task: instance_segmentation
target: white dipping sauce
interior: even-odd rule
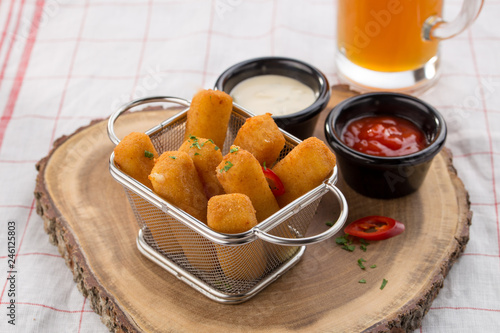
[[[290,114],[304,109],[313,104],[317,97],[311,88],[299,81],[285,76],[277,75],[261,75],[249,78],[239,83],[231,90],[230,94],[235,102],[250,111],[258,115],[269,113],[277,116]]]

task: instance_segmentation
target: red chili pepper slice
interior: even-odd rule
[[[404,224],[391,218],[382,216],[367,216],[357,220],[348,225],[344,230],[347,234],[367,240],[384,240],[401,234],[405,229]]]
[[[283,184],[280,179],[271,169],[264,167],[262,168],[263,172],[269,184],[271,190],[274,196],[279,196],[284,194],[285,193],[285,189]]]

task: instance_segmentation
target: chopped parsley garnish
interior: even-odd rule
[[[201,155],[197,152],[193,155],[196,156]]]
[[[226,161],[225,164],[225,166],[221,169],[220,170],[221,173],[225,171],[227,172],[233,165],[230,161]]]
[[[351,252],[355,251],[355,245],[353,245],[353,243],[358,241],[362,244],[358,247],[363,251],[366,252],[367,250],[367,245],[370,245],[369,244],[366,240],[356,237],[351,236],[347,233],[343,234],[345,235],[336,238],[336,243],[340,245],[343,245],[342,248]],[[325,224],[330,227],[334,224],[329,221],[325,223]]]
[[[345,245],[346,244],[351,243],[351,240],[349,239],[347,234],[344,235],[340,237],[337,237],[335,240],[337,244],[341,245]]]
[[[215,146],[215,149],[216,151],[220,149],[219,148],[218,146]]]
[[[230,153],[237,153],[239,149],[239,147],[235,146],[230,149]]]
[[[201,148],[203,145],[200,146],[199,141],[197,137],[193,135],[190,135],[189,138],[190,139],[194,141],[191,145],[190,148],[197,147],[195,148],[201,149]],[[192,141],[187,140],[190,142]]]
[[[341,247],[343,248],[341,249],[344,249],[350,252],[353,252],[355,250],[355,246],[353,245],[345,245]]]
[[[266,170],[267,170],[266,163],[264,160],[263,165],[263,169]]]
[[[325,224],[330,227],[334,226],[333,225],[333,223],[331,222],[326,222]]]
[[[367,246],[371,243],[369,243],[364,239],[358,237],[354,237],[346,232],[344,235],[335,238],[336,244],[340,245],[342,249],[351,252],[355,251],[355,247],[354,243],[358,244],[361,243],[359,246],[362,251],[367,252]],[[367,262],[364,258],[360,258],[356,261],[358,265],[361,269],[366,270],[366,266],[363,264]],[[382,291],[385,287],[389,280],[383,279],[382,284],[380,288]],[[365,284],[367,280],[361,279],[357,283]],[[378,266],[374,264],[370,264],[369,268],[373,269]],[[324,223],[328,226],[333,226],[332,222],[328,222]]]
[[[177,157],[175,156],[169,156],[170,158],[175,160]]]
[[[199,149],[201,149],[201,147],[198,141],[197,140],[192,144],[191,144],[190,148],[197,147]]]
[[[211,142],[213,145],[214,143],[212,139],[208,139],[200,145],[202,146],[200,147],[203,147],[207,142]]]
[[[360,268],[364,270],[365,269],[365,265],[364,267],[363,262],[365,262],[367,261],[362,258],[359,258],[361,259],[357,259],[359,260],[357,261]]]
[[[154,158],[154,154],[153,153],[146,150],[145,151],[144,153],[145,157],[146,157],[150,159],[153,159]]]
[[[335,240],[337,244],[342,245],[342,249],[352,252],[355,250],[355,245],[352,245],[352,238],[347,234],[344,235],[335,239]]]

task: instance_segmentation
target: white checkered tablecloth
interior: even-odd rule
[[[116,106],[134,97],[161,94],[190,98],[200,87],[211,88],[219,74],[230,65],[249,58],[270,55],[298,58],[314,65],[326,74],[331,84],[338,83],[334,61],[336,38],[336,1],[318,0],[293,1],[275,0],[86,0],[0,0],[0,272],[0,332],[107,332],[106,328],[77,289],[70,272],[55,247],[50,244],[41,219],[34,210],[35,163],[49,152],[55,139],[89,123],[90,119],[107,117]],[[500,224],[499,220],[500,176],[500,0],[488,0],[474,26],[454,39],[442,43],[442,77],[435,87],[420,97],[434,105],[442,112],[449,124],[448,147],[454,152],[454,164],[470,195],[474,216],[466,251],[450,271],[443,288],[424,319],[420,332],[500,332]],[[7,242],[9,221],[15,221],[17,234],[16,251],[17,284],[16,327],[8,324]],[[447,0],[445,7],[451,17],[460,8],[461,0]]]

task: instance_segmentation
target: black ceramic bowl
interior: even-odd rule
[[[395,198],[409,194],[417,190],[423,182],[433,158],[441,149],[444,145],[447,132],[445,121],[436,109],[418,98],[397,93],[390,93],[379,92],[364,94],[347,99],[334,107],[328,116],[325,125],[325,135],[328,142],[336,154],[340,172],[347,184],[357,192],[366,196],[378,198]],[[347,123],[354,119],[369,116],[377,116],[379,115],[397,116],[409,120],[422,130],[426,137],[429,146],[419,151],[408,155],[393,157],[380,157],[362,153],[347,146],[342,140],[342,133]]]
[[[310,87],[314,92],[316,96],[315,102],[308,107],[300,111],[284,116],[272,116],[279,127],[303,140],[312,135],[320,113],[326,106],[330,98],[330,87],[325,75],[311,65],[298,60],[280,57],[263,57],[244,61],[232,66],[223,72],[216,81],[215,89],[223,91],[230,94],[232,89],[240,82],[251,77],[262,75],[281,75],[295,79]]]

